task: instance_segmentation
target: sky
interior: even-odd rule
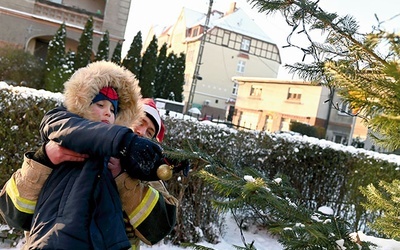
[[[148,0],[144,1],[140,0],[131,0],[131,6],[122,53],[124,55],[126,54],[134,37],[140,30],[144,41],[151,26],[153,26],[159,29],[172,24],[176,21],[183,7],[186,7],[206,14],[210,0]],[[378,16],[381,21],[390,19],[400,14],[398,0],[320,0],[320,6],[325,10],[329,12],[336,12],[340,15],[344,15],[348,14],[354,16],[359,22],[362,32],[370,31],[372,26],[377,24],[374,14]],[[236,0],[236,6],[244,10],[266,33],[277,44],[281,54],[282,64],[291,64],[302,60],[303,54],[298,50],[291,48],[282,48],[286,43],[286,38],[290,31],[290,29],[279,14],[268,17],[254,9],[251,6],[246,0]],[[213,0],[213,9],[219,10],[225,12],[229,7],[233,0]],[[400,30],[400,17],[396,17],[384,26],[389,31]],[[290,80],[296,78],[289,74],[281,67],[277,78]]]
[[[325,140],[320,140],[316,138],[298,135],[292,135],[283,133],[275,136],[283,137],[291,141],[303,141],[326,148],[328,147],[336,150],[345,151],[353,154],[357,154],[361,153],[377,159],[381,159],[390,162],[397,163],[400,167],[400,156],[392,154],[380,154],[380,153],[350,146],[346,146]],[[225,232],[221,237],[221,242],[215,245],[203,241],[199,243],[202,245],[217,250],[233,250],[237,249],[233,245],[243,246],[239,230],[231,215],[226,214],[226,227]],[[259,250],[283,250],[283,246],[273,237],[267,231],[249,227],[251,228],[243,233],[247,243],[255,242],[255,247]],[[44,90],[39,90],[23,87],[14,87],[4,82],[0,82],[0,92],[3,89],[9,89],[24,96],[34,96],[40,98],[50,98],[58,101],[62,101],[62,94],[49,92]],[[400,249],[400,242],[389,239],[378,238],[366,235],[361,232],[357,232],[362,241],[369,241],[377,244],[377,247],[371,249],[378,250],[396,250]],[[142,246],[141,250],[150,250],[154,249],[163,250],[183,250],[184,248],[168,245],[161,244],[152,247],[148,246]],[[20,249],[21,245],[10,247],[0,241],[0,250],[13,250]],[[188,119],[190,117],[170,111],[171,117]],[[331,209],[326,207],[322,207],[318,210],[327,214],[332,214]],[[224,126],[221,124],[216,125],[209,121],[201,121],[206,126]],[[8,226],[4,225],[0,225],[0,232],[4,230],[9,230]],[[161,115],[165,116],[165,110],[160,110]],[[251,178],[244,178],[251,182]]]

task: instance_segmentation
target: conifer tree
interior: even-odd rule
[[[183,100],[183,92],[184,80],[185,65],[186,57],[184,53],[183,52],[178,55],[180,56],[175,56],[175,61],[173,70],[173,74],[174,76],[173,81],[171,84],[171,91],[174,95],[175,99],[175,101],[180,102],[184,101]]]
[[[342,17],[335,13],[330,13],[322,9],[317,1],[310,1],[294,0],[289,2],[285,0],[250,0],[251,4],[262,13],[270,15],[280,12],[292,28],[287,39],[288,43],[285,47],[299,48],[304,53],[303,62],[287,66],[292,73],[296,73],[303,78],[327,86],[338,93],[346,101],[351,104],[352,112],[348,115],[357,115],[362,118],[371,130],[371,135],[377,143],[388,149],[394,150],[400,147],[400,134],[397,130],[400,126],[400,100],[397,95],[400,84],[399,62],[400,48],[398,35],[380,29],[381,22],[371,32],[364,34],[360,32],[357,21],[349,15]],[[304,35],[305,37],[300,44],[296,43],[300,39],[292,39],[292,36]],[[322,35],[313,36],[311,31],[320,31],[323,35],[324,40],[320,41]],[[311,63],[304,62],[305,58],[311,59]],[[338,108],[336,104],[331,102],[333,107]],[[308,45],[304,45],[304,40],[308,41]]]
[[[114,50],[111,58],[111,62],[113,62],[117,64],[117,65],[121,65],[122,62],[121,61],[122,46],[122,42],[118,42],[116,45],[115,49]]]
[[[139,85],[140,85],[143,97],[148,97],[150,98],[154,97],[154,83],[156,74],[157,60],[157,54],[158,50],[157,39],[155,35],[154,35],[149,45],[145,51],[142,60],[142,65],[140,70],[139,79]]]
[[[122,65],[126,68],[128,69],[139,79],[142,60],[141,53],[143,45],[142,44],[142,38],[141,31],[139,31],[135,36],[132,41],[130,48],[126,56],[123,60]]]
[[[400,180],[394,180],[390,183],[384,181],[380,181],[378,188],[371,184],[366,187],[361,187],[360,189],[363,195],[367,198],[367,202],[362,205],[368,210],[382,215],[372,222],[369,225],[380,233],[382,233],[391,238],[398,239],[400,238],[400,208],[399,204],[400,190]]]
[[[166,62],[165,61],[166,67],[166,74],[164,82],[163,91],[161,95],[162,98],[175,101],[175,94],[173,91],[173,87],[174,83],[176,80],[175,72],[176,62],[176,55],[173,51],[167,55]]]
[[[176,60],[176,55],[174,52],[170,52],[172,53],[169,53],[166,60],[167,68],[167,74],[165,82],[164,90],[162,94],[162,98],[175,101],[175,94],[173,91],[173,87],[174,83],[176,80],[175,74]]]
[[[288,43],[285,47],[292,47],[301,49],[304,53],[303,62],[292,65],[287,65],[291,72],[296,73],[302,78],[316,82],[338,92],[342,98],[352,106],[352,112],[348,115],[357,115],[363,118],[368,126],[375,141],[388,149],[394,150],[400,148],[400,99],[398,94],[400,87],[400,45],[398,35],[381,29],[381,22],[371,31],[365,34],[359,32],[357,22],[351,15],[342,17],[335,13],[326,12],[319,6],[318,2],[297,0],[290,1],[282,0],[250,0],[251,4],[261,12],[270,15],[280,11],[292,29],[287,39]],[[398,217],[399,213],[397,206],[400,189],[399,180],[394,180],[392,184],[381,182],[381,192],[372,185],[360,189],[368,200],[364,205],[365,207],[384,215],[372,223],[372,227],[393,237],[398,237]],[[291,37],[302,33],[309,42],[308,46],[296,44]],[[324,34],[325,40],[321,41],[314,40],[310,31],[320,31]],[[311,63],[304,63],[304,57],[313,58]],[[332,107],[338,108],[331,100]]]
[[[167,65],[167,45],[165,42],[161,47],[158,54],[157,59],[157,65],[156,74],[154,82],[154,97],[160,97],[160,98],[164,96],[163,94],[165,89],[167,74],[168,74]]]
[[[72,75],[75,71],[76,71],[74,66],[75,58],[75,52],[70,50],[66,53],[65,60],[65,62],[61,69],[60,70],[61,74],[60,75],[60,81],[62,81],[62,90],[64,85],[64,84]]]
[[[350,234],[350,225],[345,221],[333,216],[331,211],[327,208],[321,208],[316,211],[310,209],[302,206],[297,192],[290,185],[287,179],[283,176],[277,175],[274,179],[270,180],[258,172],[253,168],[237,168],[239,167],[219,163],[212,159],[201,157],[204,159],[209,160],[210,164],[205,168],[199,171],[200,177],[218,193],[219,198],[212,200],[214,206],[223,212],[231,211],[240,229],[249,224],[267,227],[269,232],[275,235],[279,236],[278,241],[287,249],[341,249],[340,246],[350,249],[359,250],[362,245],[366,250],[370,244],[363,242],[355,242]],[[255,249],[242,235],[243,243],[246,249]]]
[[[50,91],[57,92],[63,90],[63,80],[60,76],[63,64],[65,63],[66,37],[66,28],[65,23],[62,23],[51,41],[49,42],[47,55],[45,65],[46,69],[45,70],[45,80],[44,78],[45,85],[45,89]]]
[[[75,59],[75,63],[74,65],[75,69],[78,69],[87,66],[91,61],[92,52],[93,40],[93,17],[89,17],[86,23],[83,31],[80,38]]]
[[[109,59],[109,34],[108,30],[106,30],[99,44],[97,52],[95,57],[95,61],[99,61],[103,60],[108,61]]]

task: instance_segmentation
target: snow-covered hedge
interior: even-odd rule
[[[251,167],[271,178],[278,174],[283,174],[289,177],[291,183],[298,191],[304,203],[313,209],[324,205],[332,207],[336,212],[354,224],[354,230],[358,230],[369,218],[360,205],[364,199],[357,188],[372,183],[377,184],[380,179],[390,182],[394,179],[400,179],[396,156],[381,155],[374,152],[356,150],[351,147],[343,148],[342,146],[311,138],[298,136],[274,135],[252,131],[239,131],[232,129],[198,122],[166,117],[166,132],[165,147],[172,148],[192,149],[200,155],[208,155],[217,162],[227,166],[239,168]],[[0,137],[2,141],[0,149],[0,184],[2,185],[21,164],[24,152],[37,149],[40,144],[38,126],[45,112],[61,102],[62,94],[11,86],[0,82]],[[188,177],[176,176],[168,182],[170,191],[181,200],[177,228],[170,238],[175,242],[196,242],[203,238],[216,242],[215,230],[219,229],[220,223],[218,214],[212,206],[210,201],[215,194],[212,189],[200,180],[193,170]],[[192,167],[196,170],[207,165],[204,160],[194,161]]]
[[[368,152],[323,141],[319,144],[313,139],[300,136],[277,135],[251,131],[238,131],[233,129],[216,126],[204,125],[200,122],[185,121],[166,118],[167,131],[165,143],[171,147],[184,148],[189,144],[202,155],[204,153],[211,156],[218,162],[238,168],[252,167],[271,179],[280,173],[288,176],[293,187],[297,189],[301,196],[304,204],[311,208],[317,208],[321,206],[328,206],[333,208],[336,214],[346,219],[353,224],[355,231],[365,226],[367,220],[371,220],[372,215],[368,215],[360,205],[364,198],[360,193],[358,187],[367,185],[371,183],[377,184],[380,179],[389,181],[400,178],[399,167],[395,161],[400,157],[395,156],[381,155],[374,152]],[[192,202],[203,203],[198,200],[193,201],[190,190],[182,204],[183,211],[192,210],[196,205]],[[178,180],[172,180],[169,185],[179,191],[181,184]],[[211,195],[211,190],[209,194],[197,197],[204,200],[204,204]]]

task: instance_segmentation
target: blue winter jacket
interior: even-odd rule
[[[89,121],[66,111],[62,106],[48,112],[43,119],[40,128],[42,138],[45,142],[52,140],[60,143],[60,145],[81,153],[89,154],[90,158],[83,163],[67,162],[55,167],[45,184],[38,199],[33,219],[29,238],[26,247],[32,249],[127,249],[131,247],[126,235],[120,199],[115,183],[107,167],[107,159],[111,156],[117,156],[119,152],[123,138],[128,133],[132,133],[131,129],[121,126]]]

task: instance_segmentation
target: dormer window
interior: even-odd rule
[[[250,48],[250,39],[246,38],[243,38],[242,41],[241,46],[241,50],[244,51],[248,52]]]
[[[199,28],[197,27],[192,30],[192,35],[190,36],[195,37],[198,35]]]

